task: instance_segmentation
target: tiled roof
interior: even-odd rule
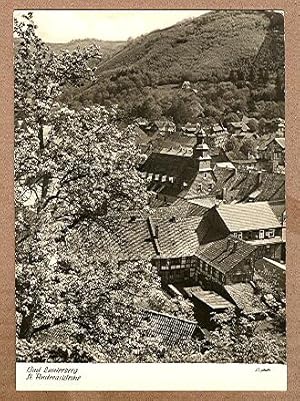
[[[231,150],[233,151],[229,151],[225,152],[226,155],[229,161],[239,161],[244,160],[242,161],[247,161],[248,159],[247,154],[246,156],[243,152],[236,150]]]
[[[226,133],[227,129],[223,127],[219,124],[214,124],[212,127],[212,131],[215,132],[221,132],[225,131]]]
[[[147,144],[151,141],[151,137],[149,137],[142,129],[137,126],[134,129],[134,131],[136,135],[136,140],[137,144],[142,145],[149,145]]]
[[[207,209],[202,208],[194,205],[188,205],[185,212],[188,217],[184,217],[180,216],[180,209],[177,210],[165,208],[163,212],[159,211],[155,211],[151,214],[143,216],[121,216],[119,220],[119,228],[115,235],[104,233],[98,237],[98,246],[97,251],[101,260],[108,260],[115,259],[120,261],[135,260],[149,260],[156,257],[161,257],[174,258],[184,256],[192,256],[199,245],[199,239],[196,231]],[[149,215],[151,220],[151,224],[155,233],[151,233],[149,225]]]
[[[230,236],[226,238],[200,246],[195,254],[199,259],[213,266],[219,271],[223,273],[227,273],[234,267],[242,261],[249,257],[255,250],[256,248],[244,241],[236,239]]]
[[[178,199],[169,206],[161,207],[157,208],[151,215],[153,219],[165,220],[169,220],[172,218],[176,218],[177,220],[181,220],[190,217],[202,217],[209,209],[209,207],[202,206],[195,204],[189,202],[183,199]]]
[[[194,255],[195,251],[199,246],[199,240],[198,235],[196,231],[203,217],[190,217],[182,220],[173,222],[167,221],[163,221],[155,222],[158,228],[158,241],[160,248],[161,253],[160,257],[172,257],[174,258],[184,256],[190,256]]]
[[[116,238],[117,238],[122,251],[121,256],[122,260],[131,260],[146,259],[150,259],[156,255],[156,252],[152,241],[150,235],[148,226],[146,218],[143,220],[133,221],[131,222],[123,223],[119,230],[116,234]]]
[[[217,170],[213,172],[215,172],[217,178],[217,182],[210,194],[215,196],[219,198],[225,196],[225,202],[231,202],[233,201],[238,202],[244,201],[248,195],[256,189],[257,183],[257,179],[256,175],[251,172],[247,171],[236,171],[225,169],[220,169],[223,171]]]
[[[176,126],[172,121],[166,120],[155,120],[154,123],[159,129],[170,129],[168,128],[175,129],[176,127]]]
[[[280,200],[285,198],[285,178],[284,174],[253,171],[235,171],[227,169],[221,169],[215,168],[214,171],[217,181],[210,194],[218,197],[219,198],[224,195],[224,189],[226,190],[225,201],[230,203],[231,201],[240,202],[247,201],[250,196],[253,198],[253,193],[256,192],[255,201],[271,201]]]
[[[254,289],[250,283],[236,283],[238,284],[225,285],[225,289],[229,295],[238,308],[242,310],[247,314],[253,314],[262,312],[268,309],[266,306],[258,297],[255,293]]]
[[[181,133],[176,132],[172,133],[168,133],[154,144],[154,150],[156,151],[162,147],[164,148],[168,148],[168,147],[181,145],[181,146],[189,148],[194,148],[192,147],[196,145],[197,139],[195,135],[189,136],[184,135]]]
[[[253,230],[265,229],[272,228],[276,228],[281,226],[273,211],[268,202],[252,202],[254,203],[236,204],[229,204],[227,205],[223,204],[219,205],[216,209],[218,213],[228,228],[230,232]]]
[[[144,319],[149,322],[148,328],[147,335],[151,337],[161,336],[167,344],[174,344],[179,342],[185,339],[190,339],[194,333],[197,327],[199,327],[196,321],[194,321],[178,318],[174,316],[150,310],[145,310],[141,315],[141,323]]]
[[[210,309],[217,310],[222,310],[230,308],[234,306],[231,302],[224,298],[220,295],[213,291],[206,291],[202,289],[203,288],[199,286],[195,286],[193,287],[185,287],[184,289],[187,293],[189,296],[193,296],[197,299],[206,304]]]
[[[256,197],[256,201],[270,201],[285,200],[285,175],[283,174],[263,172],[262,177],[261,183],[259,186],[260,194]]]
[[[262,137],[258,140],[258,144],[257,149],[261,151],[265,150],[270,143],[276,138],[277,134],[276,133],[272,133],[268,135],[266,135]]]

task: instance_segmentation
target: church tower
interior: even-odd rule
[[[209,148],[206,142],[206,135],[205,130],[201,129],[197,132],[196,136],[197,140],[195,145],[193,149],[193,158],[198,164],[198,171],[201,172],[208,172],[212,171],[211,166],[211,157],[209,154]]]

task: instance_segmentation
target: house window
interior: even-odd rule
[[[160,269],[163,270],[168,270],[168,260],[161,260],[160,263]]]
[[[188,268],[190,268],[192,264],[191,261],[191,257],[186,257],[185,267]],[[182,262],[183,264],[183,261]]]
[[[259,239],[264,239],[264,230],[259,230]]]
[[[233,234],[235,238],[242,239],[242,232],[236,232]]]
[[[275,234],[275,230],[274,229],[270,229],[266,231],[266,237],[269,238],[274,238]]]

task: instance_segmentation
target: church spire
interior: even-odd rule
[[[197,161],[198,165],[198,170],[201,171],[207,171],[211,170],[211,157],[209,154],[209,148],[206,142],[206,134],[203,128],[202,128],[197,131],[196,136],[196,143],[193,149],[193,159]]]

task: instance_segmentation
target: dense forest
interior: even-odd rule
[[[144,117],[150,119],[157,119],[163,116],[172,118],[177,123],[193,122],[200,118],[208,123],[228,120],[229,116],[236,121],[243,114],[259,119],[270,119],[284,116],[284,53],[283,16],[277,13],[258,11],[220,11],[209,13],[201,17],[186,20],[166,29],[156,31],[129,41],[119,49],[97,65],[97,80],[79,88],[69,87],[64,90],[63,100],[76,108],[93,104],[99,104],[107,106],[118,104],[125,118]],[[183,81],[189,81],[191,85],[186,91],[182,89]]]

